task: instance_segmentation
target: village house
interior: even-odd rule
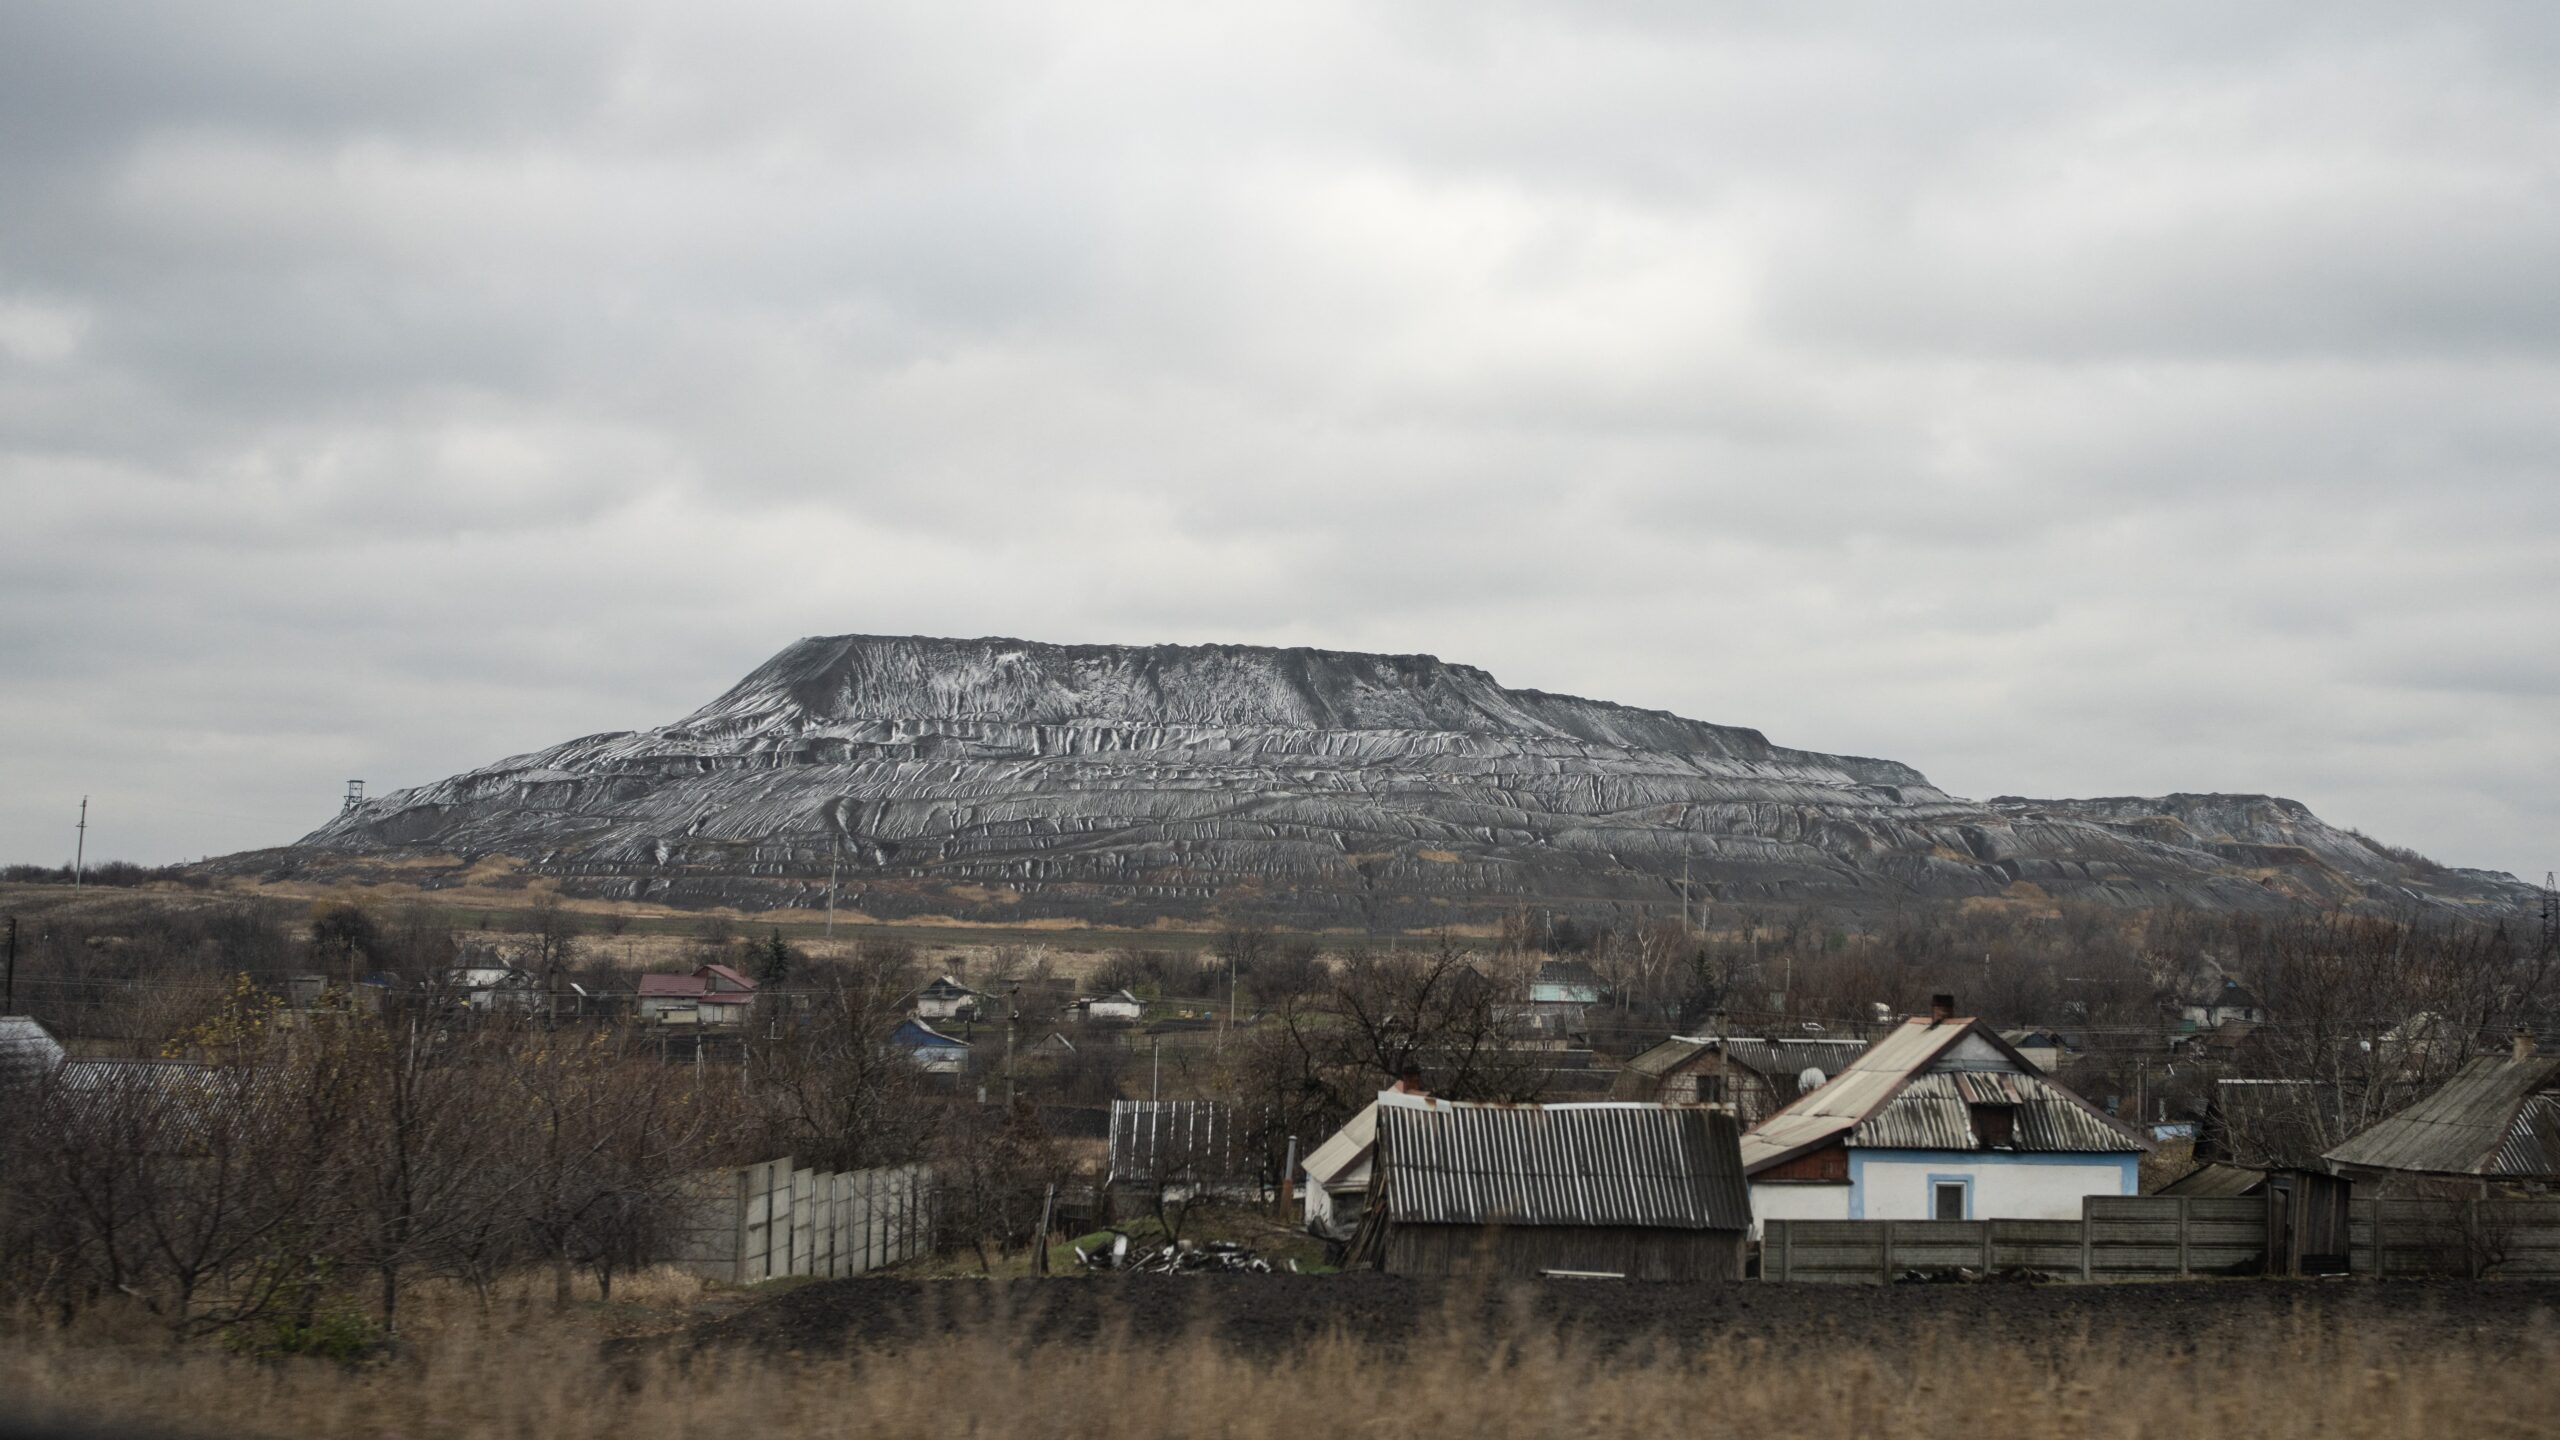
[[[2437,1090],[2350,1137],[2323,1157],[2337,1173],[2388,1194],[2465,1189],[2484,1195],[2495,1189],[2544,1191],[2560,1184],[2560,1057],[2540,1054],[2531,1034],[2518,1032],[2508,1053],[2474,1059]]]
[[[1867,1048],[1862,1040],[1673,1036],[1632,1058],[1614,1077],[1609,1094],[1613,1099],[1674,1104],[1703,1103],[1730,1106],[1746,1129],[1825,1081]]]
[[[2049,1027],[2037,1026],[2004,1030],[2000,1034],[2021,1057],[2045,1074],[2057,1074],[2075,1048],[2062,1033]]]
[[[912,1012],[916,1018],[929,1022],[975,1019],[982,995],[946,974],[939,977],[918,991],[912,998]]]
[[[640,1020],[669,1025],[724,1026],[743,1024],[756,998],[757,982],[731,967],[716,962],[703,964],[690,974],[648,973],[640,976],[636,1008]]]
[[[1952,997],[1938,996],[1930,1016],[1906,1020],[1829,1081],[1756,1125],[1741,1141],[1755,1215],[1762,1219],[2076,1219],[2084,1197],[2139,1194],[2138,1161],[2152,1144],[2044,1075],[1981,1021],[1954,1016]]]
[[[1597,1277],[1671,1281],[1739,1280],[1752,1218],[1733,1116],[1714,1108],[1610,1102],[1554,1105],[1471,1104],[1388,1091],[1376,1102],[1373,1179],[1345,1263],[1395,1274],[1443,1275],[1478,1270],[1500,1275]]]
[[[1080,998],[1073,1002],[1073,1007],[1084,1020],[1092,1022],[1131,1023],[1139,1020],[1144,1014],[1144,1003],[1129,990],[1124,988],[1104,994]]]
[[[920,1068],[933,1074],[958,1074],[966,1069],[972,1048],[968,1042],[935,1030],[920,1019],[909,1018],[890,1034],[889,1043],[892,1047],[906,1051]]]
[[[543,1009],[547,997],[538,977],[509,963],[486,959],[449,968],[444,975],[444,984],[454,1000],[472,1010],[487,1012],[538,1013]]]
[[[1606,992],[1600,976],[1584,962],[1551,960],[1542,963],[1528,986],[1526,1004],[1519,1009],[1522,1016],[1540,1034],[1556,1035],[1580,1032],[1586,1027],[1590,1009],[1601,1002]]]
[[[2234,1021],[2255,1025],[2264,1023],[2268,1017],[2259,997],[2235,978],[2224,976],[2219,984],[2185,1000],[2181,1007],[2181,1029],[2187,1031],[2210,1031]]]

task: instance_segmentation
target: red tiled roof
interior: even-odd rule
[[[657,973],[646,973],[639,977],[639,995],[646,997],[699,997],[706,991],[706,983],[694,975]]]

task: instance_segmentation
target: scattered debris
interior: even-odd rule
[[[1111,1244],[1088,1251],[1080,1245],[1072,1247],[1080,1262],[1089,1269],[1152,1274],[1193,1273],[1274,1273],[1271,1262],[1253,1250],[1233,1242],[1211,1241],[1199,1245],[1189,1241],[1133,1250],[1128,1234],[1113,1230]],[[1294,1259],[1283,1262],[1290,1273],[1297,1273]]]

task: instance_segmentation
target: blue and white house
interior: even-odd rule
[[[971,1047],[967,1041],[939,1032],[918,1019],[910,1018],[901,1024],[888,1039],[892,1046],[907,1051],[919,1066],[930,1073],[959,1073],[966,1068]]]
[[[1764,1119],[1741,1139],[1755,1219],[2077,1219],[2085,1197],[2139,1194],[2138,1160],[2153,1144],[2044,1075],[1999,1034],[1977,1020],[1952,1016],[1952,999],[1942,996],[1934,1014],[1905,1021],[1826,1083]]]

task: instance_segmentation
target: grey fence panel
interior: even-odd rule
[[[2361,1276],[2404,1277],[2477,1274],[2505,1278],[2560,1278],[2560,1199],[2504,1199],[2363,1198],[2350,1205],[2350,1273]]]
[[[687,1221],[666,1259],[712,1278],[747,1284],[790,1276],[839,1277],[854,1275],[931,1253],[932,1173],[920,1164],[855,1172],[821,1172],[795,1168],[788,1158],[706,1175],[696,1188]]]
[[[1909,1272],[2024,1269],[2067,1280],[2130,1280],[2216,1273],[2254,1273],[2264,1266],[2267,1229],[2263,1200],[2191,1200],[2174,1197],[2090,1197],[2079,1220],[1895,1221],[1764,1221],[1761,1272],[1764,1279],[1822,1283],[1882,1283]]]
[[[786,1273],[795,1276],[809,1276],[813,1245],[815,1171],[795,1170],[791,1176],[790,1266]]]
[[[2075,1279],[2079,1278],[2086,1227],[2079,1221],[2002,1219],[1990,1221],[1994,1268],[2031,1271]]]
[[[744,1239],[737,1278],[740,1283],[755,1283],[787,1272],[790,1194],[787,1180],[792,1168],[787,1158],[746,1167]]]

